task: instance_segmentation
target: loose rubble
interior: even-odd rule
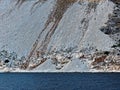
[[[9,52],[5,50],[4,50],[0,52],[0,69],[5,69],[5,72],[7,67],[8,69],[7,68],[8,72],[10,68],[10,70],[15,70],[17,68],[23,69],[23,65],[25,68],[25,65],[24,65],[27,61],[25,57],[24,56],[20,58],[18,58],[16,53],[14,52]]]
[[[50,53],[45,54],[41,56],[40,56],[37,58],[33,57],[29,59],[31,60],[27,60],[24,56],[20,58],[18,58],[16,53],[14,52],[10,53],[4,50],[0,52],[0,69],[6,71],[4,72],[9,72],[13,71],[17,69],[24,70],[32,70],[34,69],[45,62],[45,61],[50,60],[53,65],[55,66],[56,70],[60,70],[73,60],[78,59],[82,62],[82,60],[86,60],[86,62],[89,62],[90,69],[93,70],[97,70],[110,71],[115,70],[119,71],[120,69],[120,51],[115,49],[110,50],[112,51],[95,51],[95,52],[90,54],[81,52],[82,51],[76,51],[72,52],[74,51],[69,52],[57,51],[53,51]]]
[[[93,62],[92,60],[91,67],[93,69],[105,71],[115,71],[113,70],[118,71],[120,71],[120,54],[119,56],[120,52],[116,50],[111,50],[113,51],[108,51],[110,52],[106,51],[98,52],[94,53]]]

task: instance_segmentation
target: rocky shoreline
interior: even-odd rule
[[[70,63],[74,60],[77,59],[81,61],[83,60],[87,60],[84,62],[89,62],[89,67],[90,65],[89,69],[92,70],[96,70],[100,71],[98,70],[107,71],[111,71],[113,70],[120,71],[120,52],[117,50],[114,49],[110,51],[97,51],[97,50],[93,53],[90,54],[81,52],[82,51],[69,52],[63,51],[65,52],[61,51],[57,52],[54,51],[50,53],[46,54],[43,55],[37,58],[33,57],[28,61],[25,57],[21,57],[20,59],[17,58],[17,54],[15,52],[11,53],[8,53],[8,52],[4,50],[0,52],[0,69],[6,72],[10,72],[18,69],[22,70],[26,70],[30,71],[34,70],[34,69],[42,64],[48,60],[52,61],[51,62],[51,66],[52,64],[56,67],[54,68],[59,71],[60,70],[68,64],[66,63]]]

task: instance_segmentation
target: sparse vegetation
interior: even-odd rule
[[[110,53],[110,51],[104,51],[105,56],[106,55],[109,55]]]
[[[120,47],[120,42],[119,44],[113,45],[112,48]]]

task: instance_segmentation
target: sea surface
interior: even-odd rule
[[[120,90],[120,73],[0,73],[0,90]]]

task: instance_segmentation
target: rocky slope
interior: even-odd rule
[[[115,52],[116,57],[118,58],[117,61],[119,61],[119,46],[120,42],[119,17],[119,1],[115,0],[116,1],[104,0],[1,0],[0,3],[0,51],[1,49],[0,58],[0,62],[1,70],[6,69],[6,67],[11,70],[20,68],[21,69],[39,71],[91,71],[94,69],[92,68],[101,70],[101,65],[103,71],[107,66],[104,62],[108,56],[113,55],[111,53]],[[104,54],[107,50],[110,54]],[[96,59],[100,57],[104,57],[99,60]],[[102,53],[98,55],[97,53]],[[101,64],[102,61],[102,66]]]

